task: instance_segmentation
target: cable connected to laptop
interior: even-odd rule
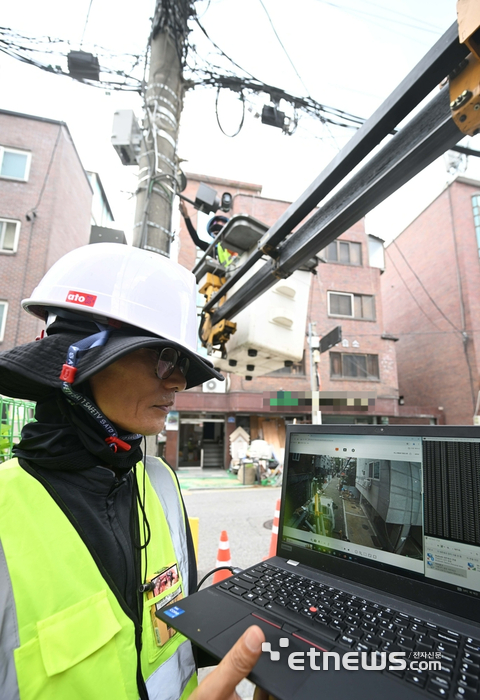
[[[203,583],[212,575],[217,572],[224,570],[229,570],[234,576],[240,573],[244,570],[238,567],[226,566],[221,566],[215,568],[205,575],[197,585],[196,592],[198,592]]]

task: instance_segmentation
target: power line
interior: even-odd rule
[[[0,27],[0,51],[13,58],[55,75],[61,75],[76,80],[90,86],[105,89],[122,90],[140,92],[142,85],[142,80],[131,75],[144,55],[130,54],[112,54],[106,49],[96,47],[96,53],[103,54],[106,60],[133,60],[132,64],[124,70],[103,65],[100,69],[102,73],[118,76],[124,80],[116,81],[104,79],[97,81],[75,78],[60,65],[54,63],[57,61],[66,63],[71,46],[69,41],[48,37],[27,37],[5,27]]]
[[[87,13],[84,27],[80,43],[80,49],[82,46],[83,42],[88,23],[89,19],[90,11],[92,6],[93,0],[90,0],[89,7]]]
[[[291,104],[295,109],[299,109],[319,118],[321,122],[326,122],[346,128],[358,128],[364,123],[364,119],[339,109],[322,104],[309,97],[303,98],[292,95],[282,89],[259,81],[255,79],[241,78],[235,75],[223,75],[210,70],[197,68],[195,72],[200,78],[192,83],[196,85],[208,85],[232,90],[238,92],[247,91],[257,93],[264,93],[269,94],[272,100],[277,102],[282,99]]]
[[[437,34],[441,33],[441,29],[429,28],[426,26],[422,27],[417,24],[413,24],[408,22],[403,22],[397,19],[381,16],[377,14],[351,7],[346,7],[327,0],[316,0],[318,1],[342,11],[348,14],[352,14],[361,18],[361,16],[372,17],[378,20],[382,21],[395,23],[397,25],[401,25],[430,33]],[[389,8],[382,7],[382,9],[387,9]],[[378,26],[378,23],[372,23]],[[397,14],[402,15],[402,13],[398,13]],[[408,17],[408,15],[404,15],[403,16]],[[374,4],[373,2],[368,4]],[[393,31],[391,28],[389,31]],[[381,6],[375,5],[377,7]]]
[[[211,1],[212,0],[207,0],[207,6],[203,12],[203,15],[202,13],[201,18],[203,18],[206,14],[210,7]]]
[[[310,95],[310,92],[302,78],[299,73],[286,49],[278,34],[271,18],[266,7],[263,2],[263,0],[259,0],[260,3],[266,14],[273,31],[277,39],[285,54],[296,74],[303,86],[305,90],[307,95]]]
[[[202,85],[231,90],[241,94],[243,103],[248,93],[267,93],[273,102],[285,101],[292,105],[295,115],[289,126],[287,121],[285,133],[293,133],[297,124],[296,111],[300,110],[320,120],[327,130],[329,124],[346,128],[358,128],[364,123],[364,119],[340,109],[321,104],[309,96],[299,97],[290,94],[282,89],[263,82],[241,66],[228,55],[212,40],[198,18],[192,17],[208,40],[222,56],[243,73],[244,78],[234,73],[222,74],[221,68],[208,63],[196,52],[195,47],[190,45],[188,55],[195,63],[189,67],[193,80],[190,81],[190,86]],[[65,62],[70,52],[70,41],[48,37],[27,37],[4,27],[0,27],[0,50],[11,57],[50,73],[75,79],[63,66],[55,64],[55,57],[60,63]],[[145,58],[145,54],[123,54],[122,59],[128,58],[132,63],[124,70],[109,67],[108,60],[114,57],[108,50],[97,47],[96,53],[104,55],[105,59],[101,61],[101,73],[116,76],[121,80],[111,80],[103,78],[99,81],[79,79],[83,84],[103,89],[134,91],[141,94],[145,84],[144,75],[135,76],[134,72]],[[176,27],[181,18],[171,16],[172,21]],[[185,65],[187,54],[183,52],[182,61]],[[153,32],[158,28],[153,21]],[[88,13],[91,8],[91,0]]]
[[[350,11],[344,9],[339,6],[336,6],[331,3],[327,3],[339,9],[344,11],[355,18],[365,22],[368,24],[378,27],[382,30],[385,30],[391,33],[425,47],[425,42],[424,42],[413,37],[411,33],[406,33],[399,31],[397,31],[391,27],[387,27],[381,22],[382,18],[379,18],[379,21],[368,20],[364,19],[358,11],[354,9],[350,9]],[[319,0],[322,1],[326,0]]]
[[[422,307],[410,289],[395,263],[387,247],[386,251],[394,267],[408,292],[420,310],[425,316],[428,320],[433,325],[439,330],[440,330],[437,324],[430,318],[426,312]]]
[[[55,53],[51,50],[52,45],[60,45],[70,49],[72,42],[67,39],[56,38],[49,36],[43,36],[33,37],[22,34],[7,27],[0,27],[0,41],[8,46],[10,42],[13,46],[17,45],[17,48],[32,51],[37,51],[45,53]],[[143,54],[131,53],[127,52],[117,53],[99,45],[91,43],[90,48],[97,53],[101,53],[111,58],[134,58],[138,60],[143,57]],[[34,45],[44,48],[33,49]],[[17,44],[24,41],[27,45]],[[62,52],[61,55],[67,55]]]
[[[393,242],[400,254],[411,271],[432,303],[439,312],[443,317],[457,332],[462,333],[460,329],[456,327],[444,313],[429,293],[422,282],[417,274],[413,269],[403,253],[399,247],[395,240]]]
[[[234,74],[224,75],[211,70],[211,64],[206,68],[191,68],[193,74],[204,77],[196,82],[197,85],[211,85],[241,92],[243,88],[256,92],[264,92],[270,95],[271,99],[277,101],[281,99],[291,103],[295,109],[303,109],[324,121],[331,123],[337,126],[358,128],[364,123],[364,119],[339,109],[322,105],[309,96],[305,98],[299,98],[289,94],[282,89],[264,83],[240,65],[224,52],[222,48],[213,41],[206,30],[200,22],[197,16],[194,16],[194,20],[205,36],[220,54],[249,77],[248,79],[240,77]],[[194,47],[190,46],[190,51],[200,58]],[[343,121],[335,121],[331,117],[335,117]],[[308,90],[302,80],[304,86],[308,94]],[[331,115],[327,118],[323,113]]]
[[[431,30],[441,33],[442,29],[434,24],[417,19],[405,13],[400,12],[384,5],[379,5],[369,0],[363,0],[364,3],[368,4],[394,14],[411,19],[419,23],[418,29],[424,29],[427,31],[431,31],[426,28],[431,27]],[[421,26],[423,23],[424,27]],[[391,21],[396,21],[395,19]]]
[[[250,72],[243,68],[237,63],[220,48],[211,38],[208,34],[206,30],[200,22],[197,16],[195,14],[193,18],[199,27],[206,37],[218,51],[234,65],[244,73],[254,80],[258,80]]]
[[[250,77],[242,78],[233,73],[227,74],[217,73],[212,67],[222,71],[222,68],[207,62],[207,68],[191,67],[192,75],[198,75],[202,79],[195,84],[222,86],[232,90],[239,90],[243,86],[257,92],[262,91],[268,93],[277,100],[284,99],[293,103],[298,107],[311,107],[318,108],[332,115],[353,122],[356,126],[360,126],[364,123],[365,119],[352,114],[341,109],[327,106],[317,102],[312,97],[294,97],[282,89],[265,83],[254,76],[228,56],[209,36],[205,29],[201,27],[205,35],[215,48],[234,65]],[[203,61],[203,57],[199,55],[194,46],[189,46],[192,55]]]
[[[240,93],[240,97],[242,104],[242,114],[239,125],[235,133],[231,134],[227,134],[223,128],[220,122],[218,111],[218,105],[220,90],[218,87],[216,97],[215,106],[215,110],[216,118],[218,126],[223,134],[229,138],[233,138],[239,134],[242,128],[244,123],[245,113],[245,98],[242,91]]]

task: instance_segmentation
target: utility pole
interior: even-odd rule
[[[316,374],[316,366],[314,360],[314,345],[319,342],[316,333],[316,322],[309,322],[308,327],[308,338],[310,367],[310,380],[312,399],[312,424],[321,424],[321,413],[319,403],[319,395],[318,384]]]
[[[310,379],[312,398],[312,424],[321,424],[322,420],[319,401],[320,397],[320,391],[317,365],[319,361],[321,353],[325,352],[342,340],[342,327],[338,326],[321,338],[316,335],[316,322],[310,322],[308,325],[308,337],[310,368]]]
[[[178,188],[177,181],[178,166],[177,159],[177,146],[180,116],[182,111],[185,86],[183,78],[183,63],[185,42],[188,31],[187,21],[194,8],[191,0],[156,0],[155,11],[149,43],[150,47],[150,61],[149,76],[144,96],[143,138],[141,142],[137,196],[133,234],[133,245],[169,257],[173,235],[172,218],[172,206]],[[146,452],[150,455],[157,455],[156,436],[148,436],[146,440]]]
[[[193,2],[189,0],[157,0],[150,38],[150,67],[148,81],[145,92],[144,136],[139,159],[139,174],[133,240],[135,246],[169,256],[172,237],[172,206],[177,190],[177,145],[180,115],[182,110],[185,87],[182,72],[186,36],[188,32],[187,21],[193,10]]]

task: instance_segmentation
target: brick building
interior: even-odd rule
[[[98,173],[85,172],[66,124],[58,121],[8,111],[0,110],[0,350],[6,350],[35,338],[40,329],[41,323],[21,310],[20,301],[29,295],[49,267],[68,251],[91,242],[106,240],[125,242],[124,233],[110,228],[113,216]]]
[[[383,264],[383,242],[366,234],[361,220],[321,253],[316,275],[312,275],[307,321],[316,323],[316,333],[321,337],[340,324],[343,332],[343,342],[322,355],[318,366],[321,390],[333,392],[372,392],[376,397],[375,404],[364,411],[343,408],[322,407],[323,423],[393,422],[435,422],[441,419],[441,412],[399,405],[396,357],[396,338],[385,333],[380,290],[380,281]],[[229,464],[228,437],[238,425],[244,427],[253,439],[261,437],[272,443],[276,438],[281,445],[285,421],[311,421],[311,409],[304,407],[273,412],[263,404],[265,392],[310,391],[310,351],[305,337],[304,361],[247,382],[245,376],[229,373],[224,387],[215,383],[178,395],[176,402],[179,420],[174,424],[177,429],[167,432],[166,456],[170,463],[178,465],[200,465],[203,450],[203,463],[208,466]],[[200,182],[206,183],[221,194],[226,191],[233,195],[233,210],[227,215],[248,214],[271,226],[287,208],[290,203],[261,197],[261,186],[205,176],[189,175],[185,196],[193,201]],[[179,240],[179,262],[192,270],[198,255],[198,251],[182,224]],[[193,222],[199,230],[207,217],[198,217],[193,207],[188,207]]]
[[[49,267],[68,251],[89,242],[92,202],[92,189],[65,123],[49,119],[0,110],[0,349],[5,350],[36,338],[41,323],[21,310],[20,301],[28,296]]]
[[[386,270],[382,278],[382,288],[385,328],[400,338],[397,344],[397,357],[400,391],[406,406],[410,404],[429,404],[443,409],[446,424],[471,424],[475,412],[479,387],[480,333],[480,182],[459,176],[386,248]]]

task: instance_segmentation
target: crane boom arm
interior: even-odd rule
[[[232,274],[217,294],[213,295],[203,309],[206,313],[218,304],[221,299],[265,253],[275,258],[278,254],[278,246],[307,215],[387,136],[392,133],[397,125],[468,55],[469,49],[459,42],[457,25],[455,22],[444,34],[394,91],[355,134],[340,152],[305,191],[284,213],[266,233],[256,248],[245,261],[241,267]],[[227,313],[236,304],[224,305],[220,315],[215,311],[215,318],[225,318]],[[251,277],[248,285],[252,292],[255,285]],[[255,277],[264,274],[265,266]],[[457,142],[463,136],[458,130]],[[418,168],[417,172],[427,165],[429,161]],[[246,299],[246,289],[242,296]],[[244,308],[249,302],[247,302],[240,307]],[[344,231],[339,230],[336,237]],[[445,145],[444,152],[450,146]]]
[[[233,317],[280,279],[288,277],[313,255],[326,246],[373,208],[463,137],[451,117],[449,91],[446,85],[422,111],[418,114],[334,195],[283,244],[276,260],[270,260],[237,291],[213,314],[212,322],[217,323],[223,319]]]

